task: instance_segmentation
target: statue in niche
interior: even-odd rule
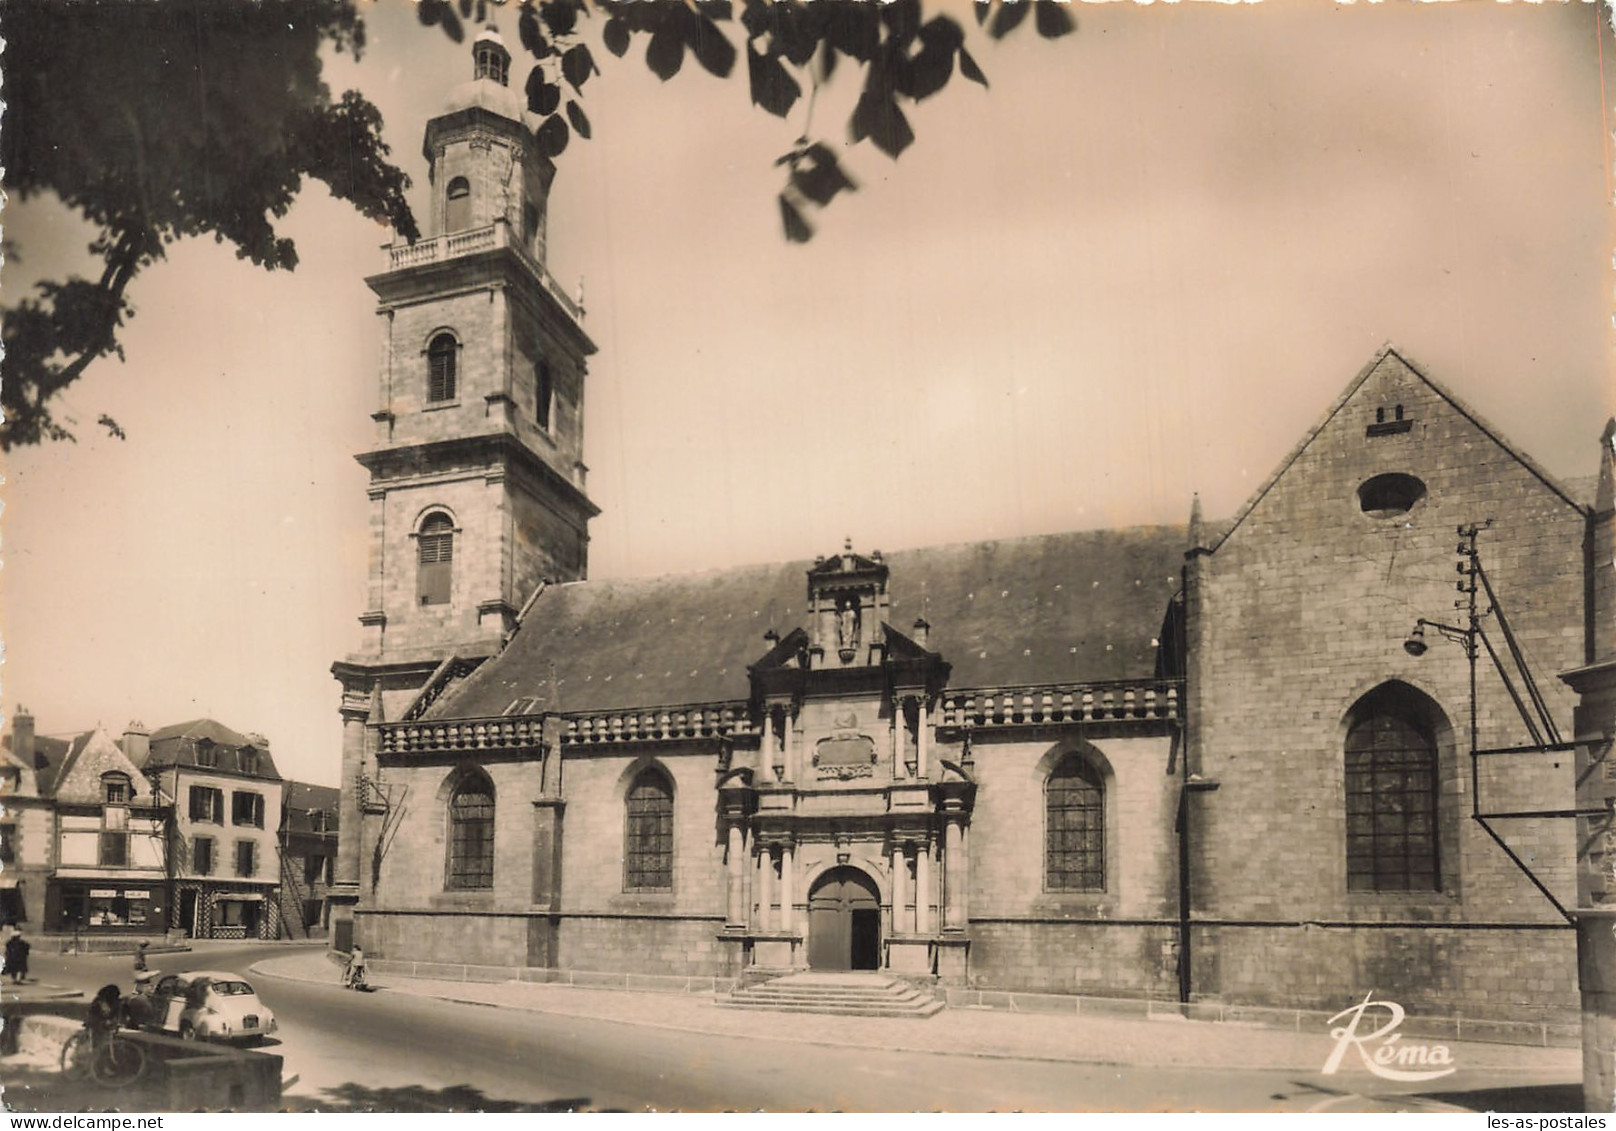
[[[837,629],[838,649],[842,652],[851,652],[858,647],[860,623],[860,611],[857,597],[848,596],[837,599]]]

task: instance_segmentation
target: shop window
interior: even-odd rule
[[[16,829],[15,824],[0,824],[0,863],[15,863],[16,855],[15,841],[16,837]]]
[[[236,862],[235,874],[240,877],[249,877],[256,874],[257,866],[257,844],[252,841],[237,841],[235,850]]]
[[[237,790],[232,792],[232,823],[234,826],[264,828],[264,797],[260,793]]]
[[[0,924],[12,925],[26,921],[26,909],[22,883],[20,881],[17,886],[12,888],[0,889]]]
[[[636,778],[626,797],[625,892],[672,891],[673,830],[673,791],[668,779],[657,769],[647,769]]]
[[[189,789],[189,817],[192,822],[223,824],[223,792],[217,788],[193,785]]]
[[[125,867],[128,863],[128,833],[102,832],[99,838],[99,865],[103,867]]]
[[[1105,889],[1105,803],[1103,778],[1098,769],[1080,755],[1072,754],[1062,760],[1048,778],[1045,789],[1046,817],[1045,888],[1050,891],[1099,892]]]
[[[201,876],[211,875],[214,871],[215,847],[213,838],[200,837],[193,839],[192,858],[192,873]]]
[[[494,790],[491,782],[481,772],[472,772],[454,791],[449,804],[449,852],[447,887],[454,890],[491,889],[494,858]]]

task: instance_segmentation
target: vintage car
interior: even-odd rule
[[[125,1001],[131,1020],[143,1028],[178,1034],[183,1039],[255,1044],[278,1028],[272,1011],[260,1001],[251,985],[233,972],[192,971],[165,975],[157,980],[148,994],[137,994]]]

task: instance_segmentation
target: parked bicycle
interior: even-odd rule
[[[120,991],[116,985],[106,985],[96,995],[83,1027],[65,1043],[61,1056],[61,1070],[70,1079],[90,1078],[107,1086],[125,1086],[138,1080],[145,1071],[147,1059],[145,1048],[119,1034],[124,1014]]]

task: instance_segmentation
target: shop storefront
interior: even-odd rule
[[[64,931],[123,932],[140,933],[162,931],[167,928],[162,883],[143,882],[139,886],[105,880],[59,880],[53,883],[48,894],[46,913],[48,929]]]
[[[205,882],[180,881],[176,886],[177,927],[188,937],[223,939],[274,939],[279,934],[279,917],[274,888],[252,890],[240,884],[227,887],[211,885]]]

